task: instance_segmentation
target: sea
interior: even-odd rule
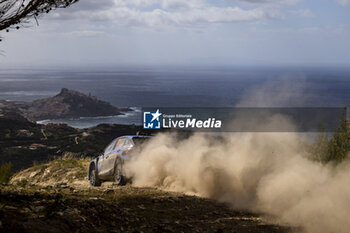
[[[0,99],[11,101],[28,101],[53,96],[59,93],[62,88],[72,89],[95,96],[99,99],[106,101],[117,107],[131,107],[134,111],[118,116],[84,117],[77,119],[47,119],[38,123],[63,122],[77,128],[84,128],[94,126],[102,123],[127,124],[141,125],[141,108],[174,107],[285,107],[343,107],[350,104],[350,67],[272,67],[196,66],[134,66],[127,67],[73,67],[15,68],[1,68],[0,73]]]

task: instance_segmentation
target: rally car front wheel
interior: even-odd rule
[[[98,177],[96,173],[96,170],[94,169],[93,168],[90,172],[89,178],[91,186],[100,186],[101,184],[101,182]]]
[[[115,166],[114,178],[116,185],[121,186],[126,184],[126,179],[123,174],[122,167],[122,163],[120,159],[118,159]]]

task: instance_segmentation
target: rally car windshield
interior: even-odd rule
[[[136,137],[132,139],[135,145],[137,146],[141,145],[150,139],[146,137]]]

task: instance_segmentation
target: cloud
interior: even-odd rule
[[[95,1],[97,0],[82,0],[68,8],[64,9],[64,11],[72,12],[81,11],[94,11],[113,8],[115,5],[115,1],[113,0],[101,0]]]
[[[222,23],[247,22],[259,21],[259,20],[277,17],[271,13],[271,15],[261,10],[256,9],[252,10],[244,10],[238,7],[232,8],[227,8],[207,7],[209,8],[189,10],[184,12],[171,12],[160,9],[156,9],[152,11],[144,12],[125,8],[123,9],[116,9],[112,21],[114,17],[118,18],[117,22],[123,22],[120,20],[124,19],[124,23],[128,25],[143,25],[151,27],[160,26],[192,26],[205,24]]]
[[[195,8],[200,7],[204,5],[205,5],[205,1],[201,0],[127,0],[115,0],[115,4],[118,6],[124,6],[143,7],[147,7],[156,6],[165,9],[176,9]]]
[[[274,19],[282,17],[280,12],[275,10],[270,10],[257,7],[246,9],[239,7],[217,7],[201,0],[194,0],[190,1],[186,0],[131,0],[127,1],[123,0],[102,0],[102,4],[98,4],[92,0],[84,0],[82,4],[78,3],[68,11],[57,11],[49,17],[53,19],[66,19],[70,20],[74,19],[87,20],[94,22],[103,21],[108,21],[116,25],[150,27],[194,27],[211,24],[219,24],[241,22],[258,22],[264,20]]]
[[[81,37],[85,38],[90,37],[94,37],[101,36],[105,35],[105,33],[101,31],[85,30],[83,30],[79,31],[74,31],[62,34],[67,36],[70,37]]]
[[[198,1],[179,0],[178,0],[163,0],[161,4],[162,8],[167,9],[174,9],[172,10],[181,9],[185,9],[198,8],[203,6],[204,4],[203,2],[198,0]]]
[[[308,18],[313,17],[315,16],[313,12],[311,10],[307,9],[300,9],[296,10],[290,11],[292,14],[297,15],[299,16]]]
[[[344,6],[350,6],[350,0],[337,0],[338,3]]]
[[[116,0],[114,1],[116,5],[116,6],[121,7],[129,6],[142,7],[148,7],[156,4],[159,3],[159,0],[128,0],[130,1],[122,0]]]
[[[239,2],[252,4],[267,5],[267,4],[272,5],[295,5],[301,0],[233,0]]]

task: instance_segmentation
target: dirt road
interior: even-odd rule
[[[260,216],[244,212],[234,211],[224,204],[207,199],[175,193],[166,192],[151,188],[135,188],[130,186],[122,187],[105,187],[82,190],[62,185],[58,188],[42,188],[36,187],[20,188],[11,186],[2,188],[0,196],[0,232],[112,232],[238,232],[242,233],[249,232],[289,232],[288,228],[270,224]]]
[[[111,182],[106,182],[100,187],[90,187],[86,175],[87,160],[56,160],[47,164],[38,165],[16,174],[9,185],[0,187],[0,232],[80,232],[225,232],[235,232],[240,233],[251,232],[274,233],[291,232],[290,228],[272,224],[267,221],[267,217],[241,211],[232,210],[229,206],[212,200],[178,193],[162,191],[156,188],[137,188],[130,185],[118,187]]]

